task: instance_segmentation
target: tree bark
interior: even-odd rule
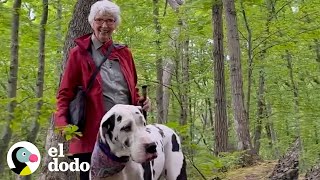
[[[43,0],[43,11],[41,20],[40,25],[39,42],[39,46],[38,67],[38,73],[36,87],[36,97],[40,99],[37,103],[36,106],[36,110],[35,121],[34,119],[29,135],[28,133],[28,138],[27,138],[29,142],[34,142],[36,139],[38,133],[39,127],[39,121],[38,123],[41,113],[41,109],[43,102],[42,100],[43,96],[44,79],[45,65],[45,47],[46,31],[45,27],[47,23],[48,13],[48,0]]]
[[[244,99],[243,86],[241,64],[241,59],[239,38],[237,25],[236,12],[235,7],[234,0],[224,0],[223,3],[225,11],[226,16],[228,41],[228,48],[230,56],[230,67],[231,81],[232,101],[234,113],[234,117],[237,134],[238,140],[238,150],[247,150],[252,149],[252,146],[250,140],[249,126],[248,117],[246,116],[246,112],[244,104]]]
[[[89,14],[91,5],[98,0],[78,0],[75,6],[72,18],[69,24],[68,31],[65,42],[64,47],[64,56],[62,64],[63,70],[68,59],[68,53],[71,48],[75,46],[74,39],[78,37],[91,32],[92,31],[89,23],[87,23],[87,18]],[[48,163],[52,161],[52,157],[47,154],[43,157],[42,170],[41,175],[38,179],[45,180],[55,180],[59,179],[64,180],[73,180],[77,179],[76,174],[70,171],[64,172],[52,172],[48,171]],[[65,151],[68,149],[67,144],[64,139],[60,136],[54,133],[54,124],[53,122],[54,120],[52,115],[50,126],[47,135],[45,149],[46,153],[50,147],[58,147],[58,143],[64,143]],[[70,161],[66,156],[63,158],[59,158],[59,162],[65,161],[66,162]]]
[[[270,180],[298,180],[299,174],[299,156],[300,152],[301,152],[299,147],[301,146],[300,143],[301,143],[300,138],[297,138],[293,145],[284,156],[280,158],[278,162],[274,168],[273,171],[269,177]]]
[[[57,16],[55,17],[58,19],[56,29],[55,27],[56,33],[56,37],[58,41],[58,42],[62,45],[57,48],[57,54],[59,54],[63,55],[63,42],[62,25],[62,21],[61,23],[62,15],[62,7],[61,0],[57,0],[56,9]],[[62,66],[57,63],[57,77],[59,77],[63,72]]]
[[[182,41],[181,56],[181,61],[182,75],[181,98],[181,102],[180,121],[180,125],[186,125],[188,121],[189,105],[189,99],[188,95],[189,91],[189,55],[188,57],[189,49],[189,39]]]
[[[43,0],[43,7],[42,16],[40,24],[39,42],[39,46],[38,67],[38,73],[36,87],[36,97],[40,99],[38,101],[36,104],[36,113],[29,132],[27,137],[27,141],[34,143],[37,137],[40,125],[39,124],[39,120],[41,113],[41,109],[43,102],[42,100],[43,96],[44,77],[45,65],[45,34],[46,32],[45,27],[47,22],[48,14],[48,0]],[[17,175],[17,180],[31,180],[31,175],[25,176],[21,176]]]
[[[2,129],[2,134],[0,142],[0,173],[3,172],[6,160],[5,160],[7,152],[7,149],[12,136],[12,131],[10,125],[11,123],[14,119],[14,110],[16,106],[17,101],[16,103],[17,85],[18,72],[19,48],[19,25],[20,13],[19,13],[21,6],[21,0],[14,0],[12,14],[12,18],[11,41],[11,55],[9,75],[8,84],[8,97],[10,100],[7,108],[8,112],[7,121],[5,126],[3,130]]]
[[[214,110],[215,114],[215,125],[214,129],[215,145],[215,153],[218,154],[221,152],[226,152],[228,148],[228,123],[226,107],[226,94],[225,87],[224,64],[224,60],[223,37],[223,25],[222,14],[223,8],[221,0],[217,0],[213,5],[212,10],[213,26],[214,32],[213,36],[214,40],[213,54],[214,58],[214,86],[215,92],[214,97],[215,101],[215,106]]]
[[[174,65],[172,61],[171,63],[171,59],[168,59],[165,66],[163,73],[163,86],[164,84],[163,91],[163,123],[167,123],[168,121],[168,117],[170,97],[170,90],[167,88],[171,86],[171,81],[173,73],[174,67]]]
[[[300,138],[301,131],[300,128],[299,106],[298,93],[298,88],[293,76],[293,70],[292,57],[289,51],[287,49],[286,52],[286,56],[285,56],[287,61],[287,65],[289,73],[290,83],[291,81],[291,86],[293,93],[294,106],[296,125],[297,130],[294,132],[298,133],[295,135]],[[300,144],[301,146],[301,143]]]
[[[320,43],[318,39],[314,39],[315,46],[316,58],[316,62],[318,62],[319,63],[319,67],[320,67]]]
[[[161,43],[160,39],[161,33],[161,26],[159,20],[159,0],[153,0],[153,19],[155,27],[156,33],[156,49],[157,51],[156,56],[157,76],[157,81],[159,82],[157,85],[156,97],[157,113],[157,122],[161,124],[164,123],[164,112],[163,93],[164,93],[163,86],[163,60],[161,56]]]
[[[249,24],[244,7],[243,0],[241,0],[240,3],[241,7],[241,11],[244,19],[246,29],[248,34],[247,37],[247,44],[248,62],[248,77],[247,102],[246,110],[247,114],[246,115],[248,119],[249,122],[250,120],[250,108],[251,90],[252,80],[252,76],[253,66],[252,68],[253,60],[253,56],[252,39],[252,32],[250,27]]]
[[[264,93],[265,91],[264,86],[265,88],[264,82],[265,84],[265,76],[264,71],[262,68],[259,73],[259,84],[257,101],[258,113],[257,121],[255,130],[254,141],[254,150],[255,154],[259,155],[260,145],[261,134],[263,121],[264,120],[266,119],[266,109]]]

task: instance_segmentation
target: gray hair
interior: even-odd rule
[[[107,0],[102,0],[98,1],[91,6],[90,15],[89,13],[88,20],[92,28],[93,26],[93,22],[96,15],[99,14],[101,15],[110,14],[115,18],[115,23],[117,27],[120,24],[121,20],[120,14],[120,10],[119,6],[112,2]]]

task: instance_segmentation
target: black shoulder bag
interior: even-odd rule
[[[77,87],[77,92],[75,98],[70,102],[69,107],[69,114],[68,123],[71,124],[78,126],[79,129],[76,131],[83,132],[85,124],[86,99],[86,94],[88,93],[92,86],[95,79],[101,68],[102,64],[106,61],[112,50],[114,46],[114,44],[110,45],[104,58],[100,64],[96,69],[96,70],[92,75],[89,80],[88,86],[86,90],[83,89],[81,85]]]

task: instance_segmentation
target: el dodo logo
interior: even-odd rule
[[[72,162],[69,164],[66,162],[58,162],[58,158],[56,157],[64,157],[63,150],[63,145],[62,143],[58,143],[59,149],[52,147],[48,150],[48,155],[54,160],[51,162],[49,162],[48,167],[49,171],[69,171],[67,170],[74,171],[88,171],[90,168],[90,164],[87,162],[85,162],[79,163],[79,158],[74,158],[74,162]]]
[[[7,161],[8,165],[12,171],[13,171],[17,174],[23,176],[29,175],[36,171],[40,164],[40,157],[41,159],[40,153],[36,146],[29,142],[25,141],[20,141],[22,142],[15,143],[9,150],[7,154]]]

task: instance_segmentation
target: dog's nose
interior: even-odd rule
[[[146,147],[146,152],[149,153],[156,153],[156,147],[157,147],[155,142],[151,142],[153,143],[146,144],[145,149]]]

